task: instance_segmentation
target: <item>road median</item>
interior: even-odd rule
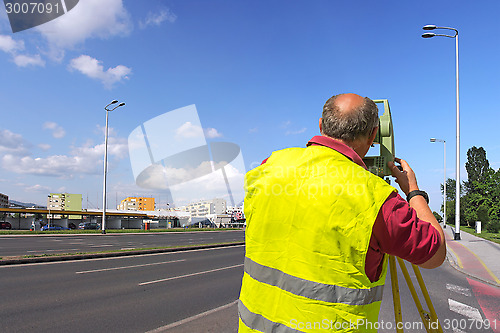
[[[77,260],[114,257],[138,255],[162,253],[177,252],[192,250],[216,248],[245,245],[245,242],[229,242],[225,243],[203,244],[198,245],[155,248],[139,249],[132,249],[112,251],[89,252],[83,253],[74,253],[47,255],[26,256],[6,257],[0,258],[0,265],[10,265],[36,263]]]

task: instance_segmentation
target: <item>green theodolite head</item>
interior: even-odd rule
[[[384,109],[384,113],[379,118],[379,128],[373,144],[380,144],[380,152],[379,156],[365,156],[363,160],[369,171],[376,175],[383,177],[391,175],[390,169],[387,166],[388,161],[393,161],[395,156],[394,135],[391,115],[388,100],[386,99],[382,99],[378,100],[372,100],[379,105],[383,103]]]

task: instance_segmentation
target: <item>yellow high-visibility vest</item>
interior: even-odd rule
[[[312,146],[305,148],[292,148],[274,152],[264,164],[248,172],[245,179],[246,196],[244,209],[247,220],[245,267],[238,307],[239,315],[239,332],[376,332],[378,316],[386,273],[386,260],[379,280],[371,283],[365,272],[365,261],[374,222],[383,203],[395,188],[333,149],[322,146]]]

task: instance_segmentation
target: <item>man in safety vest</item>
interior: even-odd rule
[[[368,171],[362,159],[372,145],[378,129],[378,108],[372,100],[351,93],[333,96],[326,102],[319,124],[321,135],[313,137],[304,148],[292,148],[276,151],[258,167],[248,172],[245,179],[246,251],[241,293],[238,306],[239,318],[239,332],[375,332],[383,292],[387,263],[385,254],[393,255],[409,261],[424,268],[435,268],[443,263],[446,253],[444,233],[428,206],[428,195],[419,189],[414,172],[405,160],[395,159],[401,165],[402,171],[391,161],[389,167],[407,200],[403,199],[391,185]]]

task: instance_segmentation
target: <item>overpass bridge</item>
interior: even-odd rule
[[[85,209],[80,211],[58,210],[39,208],[0,208],[0,221],[10,222],[12,229],[21,229],[29,230],[34,223],[46,224],[48,222],[66,227],[75,227],[82,222],[95,222],[100,223],[102,220],[102,210],[94,209]],[[110,209],[106,209],[106,229],[141,229],[144,222],[152,222],[159,227],[179,227],[187,223],[190,218],[190,214],[186,212],[172,211],[123,211]],[[78,215],[81,218],[73,218]]]

